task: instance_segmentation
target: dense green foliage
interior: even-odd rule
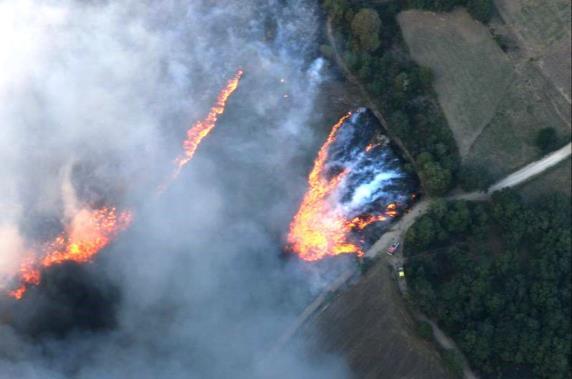
[[[463,359],[460,353],[453,349],[448,349],[450,350],[445,350],[442,354],[444,362],[446,366],[454,376],[454,377],[461,378],[463,377]]]
[[[353,18],[351,24],[351,29],[353,34],[356,39],[356,43],[361,50],[370,52],[376,50],[380,46],[379,34],[381,25],[381,21],[377,12],[372,9],[365,8],[358,11]]]
[[[410,257],[406,268],[412,297],[421,310],[437,321],[443,329],[455,339],[473,366],[486,377],[519,378],[568,378],[570,369],[572,333],[571,328],[571,266],[570,197],[550,195],[537,204],[527,205],[512,190],[493,194],[492,203],[439,202],[409,230],[405,241],[406,254]]]
[[[417,325],[417,334],[422,338],[426,340],[432,340],[433,336],[433,331],[432,327],[428,322],[424,321],[420,321]]]
[[[396,16],[402,9],[402,2],[390,2],[366,9],[369,18],[381,20],[379,33],[374,37],[380,39],[367,47],[361,42],[362,37],[356,37],[356,29],[353,22],[365,10],[353,6],[345,0],[325,0],[322,5],[332,20],[335,30],[339,48],[347,65],[365,87],[375,104],[384,114],[391,133],[401,141],[417,164],[417,169],[427,191],[433,195],[442,195],[453,187],[460,160],[455,142],[432,88],[433,75],[430,69],[419,66],[412,61],[402,39],[400,29],[396,21]],[[377,30],[377,27],[369,27],[363,30]],[[378,44],[376,49],[370,48]]]
[[[547,127],[538,131],[535,141],[537,146],[543,154],[545,154],[555,149],[558,145],[559,141],[555,128],[551,127]]]
[[[459,183],[462,189],[466,191],[472,191],[476,190],[480,191],[484,191],[493,184],[493,177],[489,172],[484,166],[476,165],[469,165],[465,164],[460,168],[459,173]]]

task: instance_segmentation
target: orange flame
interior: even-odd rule
[[[133,219],[130,211],[117,212],[116,208],[104,208],[97,210],[82,210],[75,215],[69,227],[52,241],[42,247],[39,254],[31,255],[22,262],[19,272],[21,286],[9,292],[9,296],[18,299],[22,298],[30,285],[39,285],[41,278],[41,269],[67,262],[86,263],[92,261],[96,254],[108,245],[119,233],[127,228]],[[239,69],[219,94],[214,105],[211,109],[206,118],[195,123],[192,128],[187,131],[187,137],[183,143],[184,152],[176,160],[176,170],[171,180],[175,179],[183,168],[193,157],[200,143],[212,130],[215,126],[219,116],[224,113],[228,99],[237,88],[244,71]],[[167,185],[163,185],[159,189],[160,194]]]
[[[227,102],[230,97],[238,87],[240,81],[244,73],[243,69],[239,69],[231,79],[227,83],[218,96],[215,103],[205,118],[195,123],[187,132],[187,136],[183,144],[183,153],[175,160],[176,170],[172,177],[173,180],[178,176],[183,167],[191,160],[201,142],[215,127],[219,116],[224,113]]]
[[[19,272],[21,285],[16,289],[8,293],[10,297],[21,299],[25,293],[29,285],[39,285],[41,277],[40,269],[67,262],[86,263],[91,261],[99,251],[106,247],[117,234],[127,228],[132,220],[132,214],[127,211],[119,212],[114,208],[104,208],[96,210],[81,210],[74,217],[69,227],[52,241],[43,246],[39,255],[29,257],[22,262]]]
[[[348,170],[343,171],[333,178],[328,179],[325,170],[329,148],[334,141],[339,130],[352,114],[348,113],[341,118],[332,128],[325,142],[320,149],[308,178],[308,189],[295,216],[291,222],[287,239],[289,245],[300,258],[306,261],[317,261],[329,256],[352,253],[362,257],[364,253],[359,245],[349,240],[349,233],[354,229],[362,230],[373,223],[386,220],[397,215],[396,204],[389,204],[383,215],[369,216],[359,216],[348,220],[341,208],[337,203],[336,190],[339,185],[348,174]]]

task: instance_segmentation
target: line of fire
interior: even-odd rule
[[[105,248],[122,232],[128,228],[134,218],[133,210],[121,210],[113,206],[104,206],[98,209],[80,208],[69,218],[63,231],[54,238],[30,250],[21,263],[17,277],[18,286],[7,292],[8,296],[18,300],[22,299],[29,287],[40,285],[42,277],[42,270],[68,262],[82,264],[92,262],[96,255]],[[220,92],[206,117],[194,123],[188,130],[182,145],[182,152],[175,160],[173,173],[166,182],[159,186],[158,193],[162,193],[192,159],[202,141],[215,127],[219,116],[224,113],[228,100],[238,87],[244,72],[239,68]]]

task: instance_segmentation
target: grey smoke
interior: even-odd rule
[[[121,290],[116,327],[100,332],[77,331],[64,337],[33,340],[14,331],[9,324],[0,324],[0,378],[335,378],[349,376],[341,357],[327,356],[307,358],[305,341],[298,339],[277,356],[265,356],[282,331],[288,327],[314,290],[295,263],[279,259],[284,231],[302,195],[310,156],[319,142],[312,128],[321,118],[315,103],[327,68],[315,52],[318,22],[314,2],[308,0],[156,1],[0,0],[0,225],[0,233],[12,242],[0,244],[8,273],[23,244],[44,239],[65,215],[66,170],[73,164],[71,181],[81,202],[107,201],[135,210],[135,223],[88,269],[100,274]],[[175,184],[160,199],[153,196],[156,185],[169,173],[187,127],[206,114],[219,90],[238,67],[245,69],[245,76],[220,123]]]

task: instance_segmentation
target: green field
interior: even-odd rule
[[[498,178],[507,174],[535,159],[540,158],[540,154],[534,143],[537,132],[541,129],[547,127],[555,127],[562,139],[569,135],[570,130],[562,116],[558,114],[554,102],[564,100],[558,94],[554,93],[554,89],[532,64],[526,64],[514,78],[514,80],[503,95],[495,116],[476,141],[469,152],[467,158],[468,162],[477,162],[486,166],[494,177]]]
[[[572,159],[569,158],[541,175],[522,185],[518,189],[525,199],[533,201],[548,193],[555,192],[561,193],[570,196],[572,189]]]
[[[490,36],[487,29],[482,25],[474,21],[466,11],[459,10],[448,14],[440,14],[422,11],[407,11],[399,14],[399,22],[406,42],[415,61],[420,64],[431,68],[435,76],[434,86],[440,102],[456,140],[462,157],[466,155],[471,145],[494,115],[496,109],[513,76],[512,68],[508,59]]]
[[[571,9],[569,0],[496,0],[495,4],[504,21],[511,25],[521,36],[526,41],[526,45],[532,50],[544,50],[545,48],[555,44],[563,38],[569,38],[570,34],[570,29]]]
[[[540,67],[545,74],[565,97],[570,101],[571,91],[571,62],[570,58],[571,50],[571,4],[569,0],[496,0],[495,3],[501,17],[520,39],[519,44],[528,56],[538,61]]]
[[[534,142],[538,130],[547,127],[554,127],[563,140],[570,137],[568,102],[545,76],[534,61],[529,61],[513,64],[496,44],[493,38],[484,26],[472,20],[465,11],[459,10],[447,14],[438,14],[430,12],[410,11],[400,14],[399,19],[405,40],[411,51],[413,58],[419,63],[430,67],[435,73],[434,87],[460,149],[464,162],[486,166],[494,178],[499,178],[540,157]]]

